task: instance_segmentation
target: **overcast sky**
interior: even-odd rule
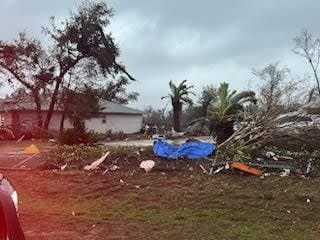
[[[222,1],[210,0],[200,0],[194,1],[177,0],[105,0],[116,12],[110,29],[121,49],[121,61],[125,64],[127,70],[139,80],[130,85],[129,89],[140,93],[139,101],[130,105],[141,109],[148,105],[152,105],[156,107],[164,107],[167,103],[159,99],[168,93],[168,80],[176,82],[186,79],[195,86],[194,92],[199,93],[204,85],[212,84],[216,86],[223,81],[229,82],[233,88],[241,90],[256,87],[258,83],[251,73],[253,68],[259,69],[270,63],[278,61],[292,70],[292,77],[310,72],[304,60],[292,53],[293,39],[303,29],[307,29],[315,35],[320,36],[319,18],[320,0],[270,0],[266,1],[248,0],[226,0]],[[81,0],[1,0],[0,26],[0,39],[12,40],[21,30],[42,38],[41,26],[46,25],[50,16],[56,16],[59,20],[68,17],[69,10],[74,9],[80,4]],[[7,90],[2,89],[0,92],[3,97]]]

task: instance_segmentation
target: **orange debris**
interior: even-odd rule
[[[231,164],[231,168],[232,167],[236,169],[240,169],[239,170],[258,176],[261,176],[263,173],[264,172],[256,168],[251,167],[248,165],[238,162],[235,162]]]
[[[31,154],[41,153],[40,152],[40,151],[36,145],[33,144],[29,146],[24,150],[24,153]]]

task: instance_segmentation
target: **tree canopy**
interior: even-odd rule
[[[81,94],[84,85],[86,84],[93,88],[99,89],[103,98],[110,100],[114,100],[122,103],[126,103],[137,98],[137,93],[126,93],[126,86],[134,79],[126,70],[123,64],[119,62],[120,51],[110,32],[105,32],[113,15],[113,9],[108,6],[104,1],[84,1],[78,9],[70,14],[70,17],[58,24],[52,16],[50,26],[42,28],[49,38],[50,45],[45,49],[39,40],[29,37],[24,33],[20,33],[18,39],[10,42],[6,41],[0,41],[0,73],[6,77],[7,81],[11,84],[17,84],[27,89],[32,96],[37,107],[39,127],[48,128],[55,107],[64,95],[63,89],[67,89],[76,93],[78,88]],[[49,107],[44,123],[42,118],[41,109],[42,96],[44,92],[51,93],[46,95]],[[68,78],[69,74],[73,74],[73,78]]]

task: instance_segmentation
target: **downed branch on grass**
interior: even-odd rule
[[[234,155],[239,150],[244,147],[251,146],[257,146],[261,144],[268,145],[278,145],[280,141],[286,144],[293,142],[298,143],[302,146],[306,145],[311,146],[318,146],[318,142],[314,141],[320,137],[320,129],[316,126],[309,126],[299,127],[299,124],[295,124],[295,122],[287,122],[284,114],[280,115],[281,112],[275,111],[267,114],[257,113],[249,119],[243,121],[246,122],[226,140],[217,146],[219,150],[227,152],[231,150],[230,155]],[[301,120],[300,116],[297,121]]]
[[[40,153],[34,153],[33,155],[28,157],[20,162],[14,165],[13,168],[23,167],[21,166],[24,164],[39,154]]]
[[[209,173],[206,168],[202,165],[200,164],[199,166],[203,172],[203,173],[208,174],[209,174]]]
[[[99,166],[100,164],[104,162],[107,157],[110,153],[111,152],[107,152],[107,153],[97,160],[93,162],[89,165],[85,166],[84,169],[88,171],[96,170]]]

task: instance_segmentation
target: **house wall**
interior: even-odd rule
[[[0,115],[1,120],[1,124],[4,126],[9,126],[13,124],[12,112],[1,112],[1,117]]]
[[[142,114],[133,115],[125,114],[106,114],[98,117],[95,117],[85,121],[85,125],[87,129],[96,131],[97,132],[101,133],[105,133],[110,130],[113,132],[122,132],[128,134],[136,133],[140,131],[142,126]]]
[[[25,126],[36,127],[37,125],[38,120],[37,117],[37,113],[33,111],[20,111],[19,113],[20,117],[20,121],[22,121]],[[54,112],[56,113],[53,113],[49,126],[49,130],[58,131],[60,128],[60,122],[62,117],[62,113],[58,112]],[[71,122],[67,119],[66,119],[64,123],[64,128],[71,128],[72,126]],[[44,112],[42,114],[43,123],[45,121],[46,115],[48,113]]]
[[[88,130],[93,130],[100,133],[105,133],[110,130],[113,132],[121,132],[129,134],[136,133],[140,131],[142,126],[142,120],[143,122],[142,114],[131,115],[129,114],[105,114],[90,119],[85,121],[85,125]],[[19,122],[24,124],[20,124],[24,129],[32,128],[37,126],[37,113],[33,111],[19,111],[18,114]],[[56,131],[60,130],[60,122],[63,115],[59,112],[55,112],[52,116],[49,127],[49,130]],[[4,126],[8,126],[14,124],[13,112],[1,112],[0,117],[4,115]],[[73,128],[72,124],[70,120],[66,119],[64,125],[64,129]],[[46,116],[46,112],[42,112],[43,121],[45,121]]]

